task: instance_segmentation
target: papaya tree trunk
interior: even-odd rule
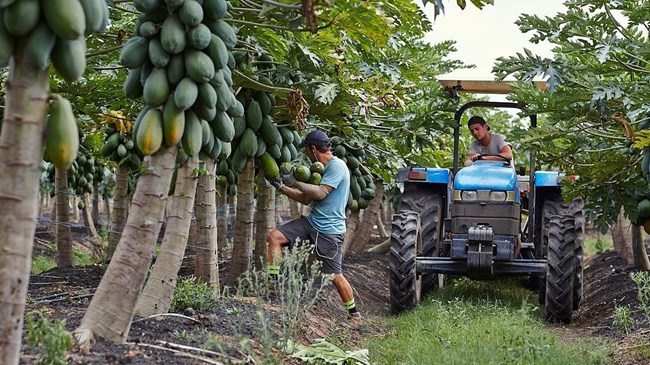
[[[94,239],[92,240],[98,240],[99,236],[95,227],[94,220],[92,216],[92,212],[91,212],[93,208],[90,204],[90,200],[87,194],[82,194],[81,198],[84,204],[82,211],[83,218],[85,226],[86,232],[89,235]]]
[[[19,363],[25,305],[30,273],[32,251],[37,219],[37,202],[41,161],[43,157],[43,141],[44,121],[47,110],[47,99],[49,87],[47,71],[40,71],[30,62],[17,53],[11,62],[6,87],[6,95],[2,131],[0,138],[0,238],[0,307],[0,364],[14,365]]]
[[[227,185],[225,179],[222,178],[218,186],[217,203],[217,229],[218,233],[217,236],[218,250],[220,251],[227,246],[227,242],[228,238],[227,234],[228,224],[228,210]]]
[[[253,186],[254,182],[254,159],[249,158],[243,170],[239,173],[238,178],[237,208],[234,229],[234,235],[231,265],[228,280],[228,286],[234,286],[241,275],[251,269],[252,246],[251,242],[252,238],[254,218],[253,216],[254,208]]]
[[[297,219],[301,217],[301,211],[298,202],[295,201],[290,199],[289,202],[290,215],[292,220],[293,220]]]
[[[195,205],[196,209],[197,239],[195,246],[195,265],[194,274],[201,282],[208,283],[217,288],[219,287],[217,245],[216,189],[215,176],[216,164],[214,160],[207,159],[205,163],[205,173],[199,176],[196,191],[196,198]]]
[[[376,183],[375,196],[373,197],[364,211],[363,218],[359,224],[357,229],[349,246],[349,251],[356,253],[361,253],[366,247],[368,243],[378,216],[379,210],[383,196],[383,181],[377,181]]]
[[[91,215],[93,222],[101,227],[100,219],[99,214],[99,206],[100,202],[99,195],[99,181],[96,179],[93,180],[92,204],[92,208]]]
[[[350,250],[350,247],[352,243],[353,238],[359,225],[361,220],[360,217],[360,212],[361,211],[357,210],[353,212],[352,211],[348,219],[346,232],[343,244],[343,253],[344,257]]]
[[[161,226],[178,147],[163,148],[154,155],[145,158],[141,176],[135,191],[128,220],[109,265],[75,333],[80,346],[84,350],[89,349],[92,339],[97,336],[113,342],[123,343],[127,338],[136,303],[145,281]]]
[[[256,270],[262,270],[265,266],[267,254],[267,247],[266,236],[275,226],[275,189],[268,185],[264,177],[261,174],[257,176],[257,208],[255,214],[255,242],[253,262]]]
[[[108,250],[109,258],[115,250],[115,248],[122,234],[127,219],[128,195],[128,186],[129,168],[125,164],[118,165],[115,171],[115,183],[112,214],[111,215]]]
[[[632,244],[634,260],[635,267],[640,270],[646,271],[650,271],[650,262],[648,258],[647,252],[643,243],[642,235],[640,226],[632,226]]]
[[[383,216],[383,210],[384,209],[380,208],[380,214],[377,214],[376,221],[377,228],[377,232],[380,237],[388,237],[389,235],[387,231],[386,230],[385,225],[383,221],[382,214]]]
[[[56,200],[57,209],[56,210],[56,221],[57,225],[56,234],[56,259],[57,267],[70,267],[73,265],[72,244],[70,221],[70,193],[68,190],[67,171],[56,168],[55,171]]]
[[[629,221],[625,219],[622,211],[612,226],[610,231],[611,233],[614,249],[619,255],[625,259],[628,264],[632,264],[635,260],[633,252],[633,228]]]
[[[193,156],[186,163],[178,168],[174,194],[170,199],[170,210],[163,239],[157,256],[135,310],[136,315],[144,317],[168,312],[176,284],[179,270],[181,266],[188,239],[189,230],[191,222],[197,185],[197,180],[194,175],[198,165],[198,156]]]

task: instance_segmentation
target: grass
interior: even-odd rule
[[[51,244],[48,254],[38,255],[32,259],[31,270],[31,275],[37,275],[56,267],[56,262],[55,258],[56,252],[56,244]],[[72,247],[73,261],[73,266],[86,266],[95,264],[96,261],[91,254],[76,247]]]
[[[613,243],[611,235],[607,234],[603,235],[598,234],[594,236],[588,236],[585,241],[585,256],[589,257],[606,251],[613,250]]]
[[[492,282],[482,282],[461,279],[424,299],[414,310],[386,319],[388,330],[384,336],[372,338],[360,345],[368,347],[373,364],[478,364],[603,364],[607,362],[607,343],[583,340],[567,340],[557,337],[544,323],[533,293],[520,287],[515,280]]]

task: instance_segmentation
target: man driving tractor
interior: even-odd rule
[[[471,143],[468,155],[465,161],[465,166],[470,166],[475,160],[491,160],[495,161],[512,160],[512,151],[510,146],[505,140],[505,136],[490,132],[490,127],[482,117],[478,116],[472,116],[468,122],[468,127],[472,135],[476,140]]]

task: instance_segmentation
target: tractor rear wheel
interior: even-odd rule
[[[573,310],[578,310],[582,300],[583,294],[584,279],[583,275],[584,267],[584,253],[585,231],[585,220],[583,212],[583,208],[584,204],[582,199],[576,199],[568,205],[566,214],[573,217],[575,230],[574,237],[574,251],[575,265],[573,287]]]
[[[548,267],[545,289],[545,316],[547,321],[570,323],[572,315],[573,307],[574,282],[576,265],[575,252],[575,218],[568,215],[554,215],[549,218],[548,239],[548,251],[547,255]]]
[[[417,274],[416,267],[417,252],[421,245],[420,218],[418,213],[411,211],[401,211],[393,216],[391,236],[391,245],[389,253],[389,263],[390,271],[389,276],[391,309],[394,314],[397,314],[414,307],[420,302],[421,294],[421,276]]]
[[[443,195],[439,192],[421,188],[420,184],[406,184],[405,188],[400,200],[399,211],[413,211],[419,213],[421,227],[422,247],[417,254],[426,257],[437,257],[441,255],[441,243],[443,204]],[[422,274],[422,293],[425,294],[430,291],[438,289],[440,285],[440,280],[443,274],[432,273]]]

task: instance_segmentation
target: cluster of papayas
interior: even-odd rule
[[[300,164],[296,164],[289,162],[284,162],[279,166],[280,172],[283,175],[292,174],[294,178],[298,181],[315,185],[319,185],[321,182],[325,167],[321,162],[317,161],[308,166]]]
[[[103,118],[104,130],[105,134],[104,139],[104,144],[100,150],[101,155],[119,164],[128,163],[130,168],[134,170],[138,170],[143,156],[142,152],[139,151],[134,141],[129,127],[134,124],[124,117],[111,117]]]
[[[279,163],[292,161],[298,157],[298,146],[300,138],[297,132],[287,125],[278,127],[272,117],[272,109],[275,104],[275,98],[272,94],[262,91],[242,88],[237,95],[237,99],[246,107],[244,116],[234,118],[234,136],[233,153],[230,159],[232,167],[236,173],[242,169],[249,158],[258,158],[258,163],[263,174],[269,179],[279,179]],[[270,84],[270,80],[264,79],[265,83]]]
[[[185,157],[195,155],[201,152],[212,159],[225,158],[230,154],[234,127],[232,118],[244,116],[244,106],[235,98],[232,88],[232,70],[236,66],[232,51],[237,40],[235,31],[224,19],[229,18],[230,3],[224,0],[134,0],[134,6],[143,13],[137,19],[134,35],[123,46],[120,56],[120,63],[131,70],[124,84],[125,96],[135,99],[143,96],[146,105],[136,120],[133,131],[136,148],[144,155],[155,154],[162,146],[171,147],[180,144]]]
[[[46,70],[51,60],[55,68],[62,77],[69,82],[77,80],[83,75],[86,64],[86,45],[85,36],[92,33],[104,32],[108,23],[109,12],[105,0],[78,0],[56,1],[26,0],[5,0],[0,5],[0,66],[6,66],[9,62],[17,45],[24,47],[24,53],[36,67],[42,70]]]
[[[92,193],[94,182],[101,182],[104,175],[104,167],[100,161],[96,160],[89,154],[83,153],[79,153],[67,171],[68,189],[79,196],[88,193]],[[46,179],[54,185],[55,179],[55,166],[52,164],[48,164],[46,168]],[[83,208],[83,206],[79,206],[79,208]],[[53,195],[54,191],[50,193]]]
[[[343,160],[347,165],[350,171],[350,193],[348,199],[348,209],[354,211],[367,208],[369,201],[374,198],[376,188],[373,177],[368,169],[364,167],[362,163],[365,153],[362,146],[356,141],[351,144],[345,143],[342,138],[335,136],[331,138],[333,154]]]

